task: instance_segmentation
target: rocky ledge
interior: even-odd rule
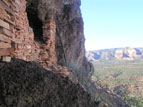
[[[36,63],[32,62],[28,62],[16,59],[14,59],[9,63],[0,62],[0,107],[96,107],[97,103],[92,100],[90,96],[87,92],[85,92],[83,88],[81,88],[79,84],[73,84],[69,79],[56,74],[50,71],[48,71],[43,68]]]

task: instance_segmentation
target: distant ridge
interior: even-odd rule
[[[134,48],[127,47],[123,48],[118,48],[104,49],[91,51],[87,51],[86,53],[86,57],[87,57],[89,61],[93,61],[106,60],[132,60],[139,59],[143,59],[143,48]]]

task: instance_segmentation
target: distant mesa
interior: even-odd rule
[[[93,61],[108,60],[129,60],[142,59],[143,57],[143,48],[131,48],[128,47],[124,48],[118,48],[104,49],[92,51],[88,51],[86,54],[86,58],[87,57],[89,61]]]

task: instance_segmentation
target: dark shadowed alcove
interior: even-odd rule
[[[36,8],[38,4],[38,0],[35,0],[34,4],[33,2],[28,2],[27,4],[27,8],[26,9],[29,22],[30,26],[33,30],[34,34],[34,38],[35,40],[40,42],[41,41],[42,41],[43,30],[42,29],[42,22],[38,17],[37,8]]]

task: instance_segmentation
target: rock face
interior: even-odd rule
[[[42,43],[44,40],[44,46],[46,42],[47,46],[46,46],[48,54],[50,57],[50,59],[57,59],[57,63],[61,65],[67,66],[76,71],[79,79],[81,75],[87,77],[88,77],[88,74],[93,71],[91,71],[92,67],[90,63],[86,60],[85,55],[84,40],[85,42],[83,31],[83,21],[81,16],[80,7],[80,0],[66,0],[68,1],[60,0],[51,0],[53,1],[47,0],[48,1],[42,0],[30,0],[28,1],[27,10],[28,16],[30,24],[30,25],[38,36],[38,37],[42,38]],[[36,22],[40,22],[42,27],[45,28],[44,25],[48,22],[50,27],[46,27],[49,29],[42,30],[41,34],[37,33],[36,33],[37,29],[35,21]],[[36,21],[32,20],[36,17]],[[83,72],[78,72],[81,71]]]
[[[143,57],[143,48],[115,48],[111,49],[107,49],[103,50],[91,51],[87,52],[86,57],[87,55],[88,60],[92,61],[105,60],[115,59],[120,60],[129,60],[142,59]]]
[[[21,59],[27,61],[35,61],[40,63],[44,68],[49,69],[55,72],[66,72],[64,73],[59,73],[62,75],[70,75],[70,79],[75,82],[79,82],[82,84],[87,85],[86,82],[92,71],[92,65],[86,60],[85,55],[84,41],[83,26],[83,21],[81,16],[80,7],[80,0],[26,0],[0,0],[0,14],[1,12],[0,19],[0,56],[3,61],[8,62],[10,61],[10,57]],[[68,69],[62,66],[70,67]],[[71,73],[71,70],[74,70],[74,73]]]
[[[0,107],[97,107],[98,104],[92,100],[91,99],[90,95],[85,92],[83,88],[81,88],[79,84],[73,84],[68,78],[60,77],[62,76],[56,74],[51,71],[47,71],[37,64],[33,62],[27,62],[14,59],[16,60],[13,60],[9,63],[0,63]]]
[[[60,0],[28,0],[26,4],[25,0],[1,0],[0,3],[1,11],[0,9],[1,14],[0,19],[0,55],[1,57],[5,56],[9,56],[21,59],[28,61],[39,61],[43,67],[47,67],[59,64],[63,66],[67,66],[75,71],[76,75],[78,75],[77,79],[85,78],[82,76],[89,77],[87,76],[92,70],[92,65],[86,60],[85,55],[84,40],[85,42],[83,31],[83,21],[81,16],[80,7],[80,0],[66,0],[68,1]],[[77,80],[76,78],[72,78],[73,80]]]

